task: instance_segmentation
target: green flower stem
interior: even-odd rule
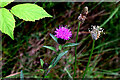
[[[76,71],[77,61],[77,46],[75,46],[75,62],[74,69],[74,73],[73,77],[74,79],[76,75]],[[77,44],[79,30],[80,26],[80,22],[79,21],[78,27],[76,39],[76,42]]]
[[[95,40],[93,40],[92,48],[91,53],[89,57],[89,59],[84,73],[82,80],[83,80],[86,74],[87,70],[89,66],[89,62],[90,63],[93,52],[95,43]]]

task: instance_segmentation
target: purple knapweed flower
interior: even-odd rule
[[[57,27],[55,33],[57,34],[55,36],[58,38],[66,40],[69,40],[72,35],[72,31],[71,33],[70,29],[66,28],[68,26],[66,25],[65,27],[61,26],[59,26],[59,30]]]

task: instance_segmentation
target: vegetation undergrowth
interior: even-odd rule
[[[3,78],[37,78],[59,78],[57,79],[64,78],[98,78],[119,78],[120,76],[120,64],[119,66],[120,60],[120,37],[119,39],[120,33],[119,34],[120,28],[120,19],[119,21],[120,13],[119,4],[115,2],[107,3],[109,2],[91,2],[87,3],[77,2],[61,2],[63,3],[55,2],[57,3],[49,2],[36,2],[35,4],[39,5],[40,6],[53,17],[51,18],[45,18],[38,20],[34,21],[36,22],[25,21],[15,16],[14,17],[16,21],[16,26],[14,30],[14,40],[11,39],[8,35],[4,34],[2,34],[2,74]],[[60,25],[66,26],[67,24],[67,29],[71,29],[72,35],[69,40],[67,40],[65,44],[60,44],[56,42],[59,39],[55,38],[55,31],[57,27],[58,29]],[[104,28],[104,33],[106,34],[101,34],[101,35],[95,42],[91,36],[89,30],[88,32],[88,28],[91,28],[91,25],[98,25],[103,28]],[[82,25],[78,19],[78,17],[82,11],[85,6],[89,7],[88,8],[88,13],[85,20],[83,24]],[[10,9],[15,5],[20,4],[17,2],[13,2],[5,7],[5,8]],[[77,44],[72,44],[72,43],[76,43]]]

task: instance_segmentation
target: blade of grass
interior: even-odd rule
[[[73,80],[73,79],[69,72],[66,68],[65,66],[65,70],[71,79]]]
[[[95,47],[95,49],[98,49],[103,46],[114,43],[115,42],[120,40],[120,38],[119,38],[112,40],[108,42],[105,42]]]
[[[46,77],[47,75],[53,67],[55,67],[57,63],[58,63],[62,56],[63,56],[69,51],[64,51],[66,52],[62,52],[56,57],[54,62],[53,63],[51,68],[49,68],[49,69],[45,75]]]
[[[116,38],[118,39],[110,40],[112,41],[102,43],[95,47],[94,50],[98,49],[106,45],[112,44],[120,40],[120,38]],[[87,54],[91,51],[89,50],[86,52],[81,54],[81,58],[83,56],[88,56],[90,54]],[[103,51],[105,52],[110,51],[112,49],[107,49],[105,50]],[[98,52],[94,52],[94,54],[96,53]],[[109,47],[109,46],[108,45],[108,47]],[[117,49],[118,49],[118,48],[117,47]],[[100,50],[100,52],[101,52],[101,51]]]
[[[105,0],[101,0],[100,2],[91,9],[90,8],[89,13],[99,5]]]
[[[20,76],[20,80],[24,80],[24,78],[23,71],[21,69]]]
[[[102,27],[114,16],[119,9],[120,6],[118,6],[112,13],[109,17],[100,27]]]
[[[61,57],[65,55],[68,51],[66,51],[61,53],[57,56],[57,57],[53,65],[54,68],[58,62],[61,58]]]

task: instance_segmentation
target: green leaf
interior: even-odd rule
[[[56,66],[56,65],[62,56],[66,54],[68,51],[67,51],[60,53],[56,59],[53,65],[53,67]]]
[[[56,58],[56,57],[51,61],[50,65],[52,65],[54,62]]]
[[[15,6],[12,7],[11,11],[13,14],[21,19],[25,20],[26,21],[33,21],[41,19],[47,17],[53,17],[47,13],[43,8],[35,4],[26,3],[24,4],[19,4]]]
[[[40,69],[41,72],[44,72],[44,69]]]
[[[79,45],[79,43],[68,43],[63,46],[63,47],[67,47]]]
[[[51,78],[49,76],[45,76],[44,78]]]
[[[51,65],[47,68],[49,69],[53,66]]]
[[[44,62],[41,58],[40,61],[42,68],[44,63]]]
[[[0,7],[4,7],[8,5],[10,3],[14,1],[15,0],[0,0]]]
[[[57,40],[57,38],[53,35],[50,33],[50,35],[54,40],[55,41],[58,43]]]
[[[73,79],[71,75],[67,69],[66,68],[65,66],[65,70],[71,79]]]
[[[0,11],[0,29],[2,32],[3,33],[7,34],[8,35],[14,40],[13,32],[15,27],[15,20],[13,16],[9,11],[10,10],[4,9],[6,8],[1,8]]]
[[[24,80],[24,78],[23,71],[21,69],[20,76],[20,80]]]
[[[59,50],[62,50],[62,45],[59,45]]]
[[[42,46],[44,47],[54,51],[57,52],[55,48],[50,46]]]

